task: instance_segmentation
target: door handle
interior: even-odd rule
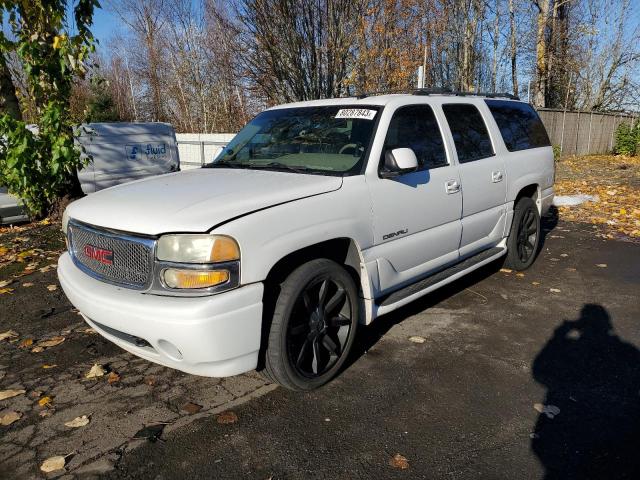
[[[445,189],[447,193],[448,194],[452,194],[456,193],[460,191],[460,185],[458,181],[454,180],[450,180],[445,182]]]
[[[492,182],[495,183],[501,182],[503,179],[503,173],[500,171],[493,171],[492,174]]]

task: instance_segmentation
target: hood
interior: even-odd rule
[[[69,205],[68,210],[69,217],[89,224],[124,231],[152,235],[173,232],[206,232],[215,226],[228,220],[251,212],[294,200],[337,190],[342,186],[342,177],[259,170],[213,168],[215,169],[197,169],[154,177],[117,186],[94,193]]]

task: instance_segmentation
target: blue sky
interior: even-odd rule
[[[98,49],[104,53],[104,47],[111,36],[121,28],[119,26],[121,21],[116,14],[111,12],[105,8],[99,8],[94,14],[94,24],[91,30],[102,46]]]

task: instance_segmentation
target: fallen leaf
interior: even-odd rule
[[[147,426],[136,432],[133,438],[136,439],[146,439],[152,442],[154,442],[160,438],[164,429],[166,424],[159,424]]]
[[[65,426],[72,428],[77,428],[85,426],[90,423],[90,419],[85,415],[83,415],[75,418],[72,420],[64,423]]]
[[[597,267],[602,268],[607,268],[607,264],[602,263],[600,264],[596,264]]]
[[[51,268],[50,266],[46,266],[41,268],[38,270],[42,273],[47,273]]]
[[[235,412],[231,411],[227,411],[222,413],[221,413],[216,417],[217,423],[222,424],[231,424],[237,422],[238,418],[237,414]]]
[[[90,370],[85,376],[85,378],[90,379],[100,377],[105,375],[106,374],[106,370],[100,365],[96,364],[94,364],[92,368]]]
[[[7,426],[13,423],[18,420],[22,417],[22,414],[18,412],[13,411],[9,411],[0,417],[0,425]]]
[[[0,288],[0,294],[4,294],[13,292],[14,290],[10,288]]]
[[[404,470],[409,468],[409,464],[407,458],[402,455],[398,453],[392,457],[389,462],[390,465],[395,468],[399,469]]]
[[[426,342],[426,340],[424,337],[420,336],[412,336],[408,338],[410,342],[421,344]]]
[[[66,461],[66,457],[62,456],[54,456],[47,459],[41,464],[40,469],[43,472],[47,473],[52,472],[58,470],[64,469]]]
[[[535,286],[540,285],[540,282],[537,282],[535,281],[531,283],[533,284],[531,285],[537,285]]]
[[[566,270],[570,272],[575,272],[576,270],[575,268],[571,267],[567,267]]]
[[[42,368],[45,369],[49,369],[57,367],[57,365],[55,364],[51,365],[47,364],[42,365]]]
[[[18,345],[19,348],[25,348],[31,346],[33,343],[33,339],[31,338],[26,338],[22,340]]]
[[[48,417],[52,415],[52,410],[46,409],[39,412],[39,416],[43,418],[46,417]]]
[[[553,293],[561,293],[561,290],[559,289],[554,288],[550,288],[549,291]]]
[[[521,278],[525,276],[525,274],[521,272],[517,272],[519,273],[516,273],[516,277],[520,277]]]
[[[14,280],[10,279],[12,280],[0,281],[0,288],[2,288],[7,286],[11,284]]]
[[[545,414],[548,418],[552,419],[560,413],[560,408],[554,405],[545,405],[538,403],[534,404],[534,409],[540,413]]]
[[[56,336],[47,340],[39,342],[38,346],[47,348],[55,346],[60,344],[65,341],[65,337],[61,336]]]
[[[500,272],[507,273],[512,273],[512,270],[507,268],[502,268],[501,267]]]
[[[0,333],[0,341],[7,339],[15,338],[19,335],[16,331],[12,330],[9,330],[2,333]]]
[[[181,410],[191,415],[199,412],[202,408],[202,406],[191,402],[187,403],[181,407]]]
[[[22,286],[26,288],[31,287],[34,285],[34,284],[30,282],[25,282],[27,283],[23,283]]]
[[[52,397],[48,396],[45,396],[41,398],[38,401],[39,406],[44,407],[51,407]]]
[[[112,384],[117,382],[120,381],[120,376],[118,373],[114,372],[110,372],[107,377],[107,380],[109,384]]]
[[[569,255],[565,253],[563,253],[559,256],[564,257],[568,257]]]
[[[0,391],[0,400],[2,400],[10,398],[26,393],[26,390],[22,389],[10,389],[8,390]]]
[[[97,334],[97,333],[94,328],[88,327],[90,328],[85,328],[83,331],[83,333],[88,334]],[[79,314],[80,314],[80,312],[76,312]]]
[[[53,291],[57,290],[58,287],[55,285],[48,285],[47,288],[48,291]]]
[[[45,350],[44,347],[39,346],[35,346],[31,351],[33,353],[40,353],[44,351]]]
[[[149,376],[144,379],[144,383],[145,383],[150,386],[152,386],[154,385],[156,381],[155,377]]]

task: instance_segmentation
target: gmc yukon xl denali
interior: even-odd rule
[[[326,383],[340,370],[352,346],[358,328],[500,257],[511,269],[524,270],[535,260],[540,237],[540,218],[553,200],[554,160],[547,134],[536,112],[528,104],[500,95],[438,94],[422,90],[413,93],[300,102],[269,108],[250,121],[212,163],[201,169],[169,174],[107,189],[70,204],[62,221],[69,251],[59,259],[59,280],[67,296],[96,331],[126,350],[151,361],[197,375],[223,377],[259,368],[271,380],[292,389],[308,390]]]

